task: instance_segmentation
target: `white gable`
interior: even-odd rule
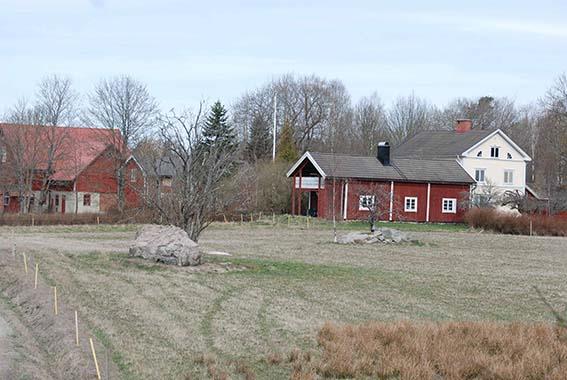
[[[516,144],[505,133],[498,129],[461,154],[464,157],[474,157],[491,158],[491,148],[495,147],[498,148],[499,155],[498,159],[505,160],[520,161],[531,161],[531,157],[526,153]]]

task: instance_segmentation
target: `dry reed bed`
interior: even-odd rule
[[[305,355],[293,354],[295,363],[292,379],[331,378],[353,378],[368,377],[386,379],[503,379],[517,380],[528,379],[567,379],[567,337],[564,330],[551,324],[537,323],[455,322],[431,323],[402,322],[373,322],[360,325],[338,325],[328,322],[320,329],[317,339],[321,351],[319,359],[304,360]]]

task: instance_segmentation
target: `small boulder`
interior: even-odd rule
[[[385,243],[396,243],[409,242],[411,241],[406,233],[395,229],[383,227],[378,229],[373,233],[351,232],[338,238],[338,244],[362,244]]]
[[[201,264],[201,254],[198,244],[191,240],[185,231],[175,226],[145,225],[138,232],[134,243],[129,250],[129,256],[141,257],[145,259],[168,264],[183,266],[195,266]]]

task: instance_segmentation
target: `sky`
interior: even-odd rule
[[[83,94],[89,92],[100,79],[125,74],[145,82],[163,109],[193,107],[201,100],[212,101],[218,99],[229,105],[246,91],[251,90],[284,73],[311,74],[343,81],[354,101],[376,92],[386,105],[398,97],[414,93],[441,107],[455,97],[506,96],[524,105],[541,97],[559,74],[567,71],[567,1],[561,1],[351,1],[296,1],[242,0],[238,1],[46,0],[0,0],[0,112],[4,111],[22,97],[33,98],[38,80],[49,74],[70,75],[76,89]]]

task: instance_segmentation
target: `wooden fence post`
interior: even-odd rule
[[[272,224],[275,225],[276,223],[275,217],[275,213],[273,211],[272,216]]]
[[[55,285],[53,288],[54,306],[54,314],[57,315],[58,315],[58,307],[57,292],[57,288]]]
[[[76,346],[79,346],[79,338],[78,321],[78,313],[76,309],[75,311],[75,336]]]
[[[290,226],[291,221],[291,217],[289,214],[288,217],[288,221],[287,225],[288,223],[288,229]]]
[[[34,285],[34,289],[37,289],[38,278],[39,264],[37,263],[35,264],[35,268]]]
[[[100,370],[99,367],[96,355],[96,353],[94,345],[92,338],[89,338],[90,342],[90,345],[96,370],[97,374],[97,379],[100,380],[101,380]]]
[[[242,226],[243,222],[243,215],[241,212],[241,216],[240,220],[241,218],[240,223]]]
[[[33,227],[35,224],[35,219],[33,213],[31,216],[31,226]]]
[[[13,243],[12,248],[12,254],[13,256],[15,262],[16,260],[16,243]]]
[[[25,252],[23,252],[23,256],[24,266],[25,274],[28,274],[28,268],[27,257]]]

